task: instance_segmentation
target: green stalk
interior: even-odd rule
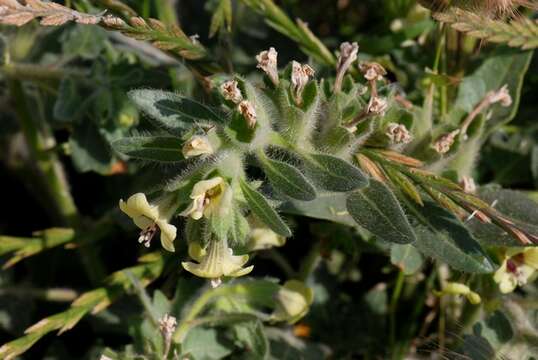
[[[187,312],[183,317],[178,326],[173,336],[173,341],[176,343],[182,343],[185,337],[192,326],[194,321],[198,315],[213,298],[223,290],[221,289],[227,289],[224,287],[214,289],[210,289],[204,292],[201,296],[197,298]]]
[[[321,247],[321,241],[317,241],[311,248],[309,252],[303,260],[301,264],[300,269],[297,276],[298,280],[305,282],[313,271],[315,270],[319,263],[321,257],[320,253]]]
[[[63,167],[57,156],[51,149],[55,147],[55,141],[45,123],[38,125],[35,120],[36,116],[32,115],[29,110],[28,100],[23,88],[22,83],[18,80],[7,78],[7,85],[15,105],[15,110],[24,136],[28,145],[30,155],[34,160],[40,179],[40,185],[44,188],[44,192],[49,201],[46,208],[58,225],[76,228],[80,225],[80,218],[78,210],[72,197]],[[105,274],[103,266],[92,247],[81,247],[79,251],[88,276],[92,283],[96,283],[102,279]]]
[[[396,329],[396,312],[398,303],[405,280],[405,276],[404,272],[400,270],[397,277],[395,286],[392,294],[389,311],[390,321],[390,346],[392,353],[392,359],[399,359],[398,353],[395,349]]]

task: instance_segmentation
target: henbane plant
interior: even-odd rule
[[[209,282],[178,319],[169,314],[151,315],[162,336],[162,357],[167,359],[173,346],[178,352],[192,328],[206,324],[236,324],[244,322],[295,323],[305,316],[313,302],[313,293],[301,271],[290,271],[290,279],[281,285],[270,279],[241,280],[255,270],[257,251],[282,245],[295,234],[286,214],[294,214],[348,225],[395,250],[402,246],[448,264],[452,269],[470,274],[487,274],[505,294],[526,283],[538,268],[534,247],[538,242],[538,228],[516,212],[507,214],[497,208],[497,202],[483,199],[471,175],[483,142],[490,133],[513,118],[518,105],[523,77],[532,58],[529,52],[512,53],[509,62],[503,54],[491,59],[462,81],[449,112],[439,115],[431,110],[432,98],[422,108],[408,101],[388,77],[388,72],[382,64],[360,58],[359,44],[344,42],[334,55],[300,21],[294,23],[271,1],[243,1],[267,18],[271,25],[300,44],[304,51],[318,62],[279,64],[277,46],[261,50],[255,58],[263,81],[255,81],[241,74],[222,74],[210,60],[210,52],[194,37],[187,36],[180,28],[130,14],[128,19],[106,14],[88,15],[50,2],[0,0],[0,22],[19,26],[38,17],[43,25],[60,25],[70,21],[121,32],[186,60],[207,93],[205,102],[178,93],[152,89],[132,89],[127,96],[154,125],[153,129],[111,142],[115,151],[128,159],[154,165],[171,170],[146,193],[139,192],[118,201],[118,209],[141,230],[130,246],[154,247],[158,241],[167,252],[144,259],[139,266],[116,273],[107,283],[116,290],[111,297],[103,288],[83,295],[67,310],[29,328],[25,336],[0,347],[0,353],[9,358],[17,357],[49,331],[71,329],[87,312],[98,312],[123,291],[136,291],[149,314],[153,313],[143,288],[161,274],[165,264],[176,272],[184,270]],[[448,281],[435,295],[464,295],[473,306],[481,302],[481,295],[468,285]],[[11,264],[44,248],[38,235],[28,244],[9,239],[3,253],[18,251]],[[52,246],[64,244],[74,237],[73,231],[64,228]],[[316,72],[319,63],[332,66],[329,76],[319,77]],[[188,255],[180,260],[167,254],[188,246]],[[502,259],[498,265],[491,255],[497,255]],[[502,76],[491,76],[502,67]]]

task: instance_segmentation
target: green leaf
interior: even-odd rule
[[[267,338],[265,335],[263,324],[259,320],[233,326],[234,335],[236,339],[243,344],[245,350],[249,355],[245,358],[254,359],[266,359],[269,353],[269,343]]]
[[[487,58],[484,62],[471,76],[464,78],[459,87],[457,98],[453,108],[453,113],[461,112],[470,113],[474,108],[485,96],[490,91],[494,91],[499,89],[506,84],[513,101],[512,105],[508,107],[503,107],[499,105],[494,105],[492,116],[488,119],[486,134],[496,127],[511,121],[516,114],[519,104],[523,80],[529,66],[532,56],[532,52],[524,52],[511,50]]]
[[[226,31],[230,32],[232,24],[232,7],[231,0],[220,0],[217,8],[213,14],[211,21],[209,33],[210,38],[214,36],[218,32],[221,27],[225,27]]]
[[[222,120],[219,116],[208,107],[198,102],[175,93],[156,90],[143,89],[130,91],[128,95],[139,109],[146,113],[149,116],[160,126],[175,134],[177,134],[196,125],[221,124]]]
[[[81,172],[85,172],[94,171],[103,174],[109,173],[112,160],[112,154],[110,150],[110,146],[101,133],[98,127],[91,121],[85,121],[74,126],[74,131],[69,140],[71,155],[75,168]]]
[[[281,161],[270,159],[265,157],[262,161],[262,166],[272,186],[278,191],[292,198],[299,200],[308,201],[313,200],[316,196],[316,192],[314,188],[299,170],[290,164]]]
[[[231,246],[238,246],[245,245],[250,229],[249,223],[238,208],[234,208],[233,217],[233,222],[230,227],[228,239]]]
[[[456,217],[446,210],[427,200],[421,208],[410,204],[409,208],[414,214],[422,225],[415,226],[415,231],[417,238],[414,244],[423,254],[433,257],[444,262],[456,270],[472,273],[489,273],[494,270],[494,266],[486,253],[470,233]]]
[[[283,212],[318,219],[326,220],[350,226],[356,226],[355,222],[347,210],[346,204],[347,196],[345,193],[320,193],[314,200],[306,202],[307,201],[298,201],[294,200],[284,203],[280,208]]]
[[[491,204],[495,201],[495,207],[499,212],[513,220],[517,226],[525,230],[534,235],[538,235],[538,202],[531,199],[523,192],[503,189],[495,185],[479,187],[477,195],[483,200]],[[473,218],[469,223],[469,227],[480,242],[487,245],[520,246],[521,244],[511,236],[498,227],[492,224],[483,224],[478,220]]]
[[[216,328],[194,327],[188,334],[182,344],[182,351],[184,356],[189,355],[194,359],[199,360],[209,360],[222,359],[229,355],[232,351],[228,347],[222,344],[222,340],[219,339],[217,335],[218,333]]]
[[[421,267],[423,263],[423,258],[419,251],[411,244],[393,244],[391,247],[390,258],[391,256],[391,263],[401,269],[406,275],[410,275],[416,273]]]
[[[354,192],[347,198],[347,208],[350,214],[359,225],[385,241],[404,244],[415,241],[416,237],[400,205],[391,190],[381,182],[371,179],[369,186],[360,190]]]
[[[180,138],[167,136],[144,136],[142,137],[133,137],[120,139],[112,143],[113,148],[120,153],[135,158],[160,162],[175,162],[184,161],[185,159],[182,153],[183,142]]]
[[[250,208],[255,215],[270,228],[276,233],[285,237],[289,237],[292,235],[291,231],[275,210],[271,207],[263,195],[254,189],[244,181],[241,179],[240,185],[241,189]]]
[[[310,154],[304,157],[304,165],[308,176],[321,188],[329,191],[344,192],[362,188],[368,185],[368,179],[362,171],[350,163],[334,156],[323,154]]]

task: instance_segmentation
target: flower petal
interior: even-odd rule
[[[162,246],[167,250],[171,252],[175,251],[174,243],[177,233],[177,229],[175,226],[163,221],[160,221],[156,224],[159,226],[161,233],[160,238]]]

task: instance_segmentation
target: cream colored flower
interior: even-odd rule
[[[286,241],[286,238],[277,234],[262,223],[257,219],[252,216],[251,215],[248,219],[250,225],[249,242],[248,247],[249,251],[252,251],[268,249],[272,247],[279,247],[284,245]]]
[[[398,144],[402,143],[405,144],[409,143],[413,140],[412,136],[404,125],[395,123],[389,123],[385,132],[386,136],[390,139],[391,143]]]
[[[247,100],[244,100],[239,103],[238,108],[239,112],[242,114],[246,121],[249,128],[254,128],[257,122],[257,117],[255,109],[251,102]]]
[[[474,305],[481,303],[481,298],[479,294],[471,290],[467,285],[460,283],[452,282],[448,282],[443,289],[438,295],[461,295],[465,296],[470,303]]]
[[[345,42],[340,45],[340,54],[338,58],[337,65],[336,75],[334,87],[335,92],[340,91],[342,84],[343,79],[345,74],[353,62],[357,60],[357,58],[359,47],[356,42],[353,43]]]
[[[215,177],[210,179],[201,181],[195,184],[190,195],[192,202],[190,206],[179,215],[187,217],[189,216],[195,220],[199,220],[203,216],[209,217],[218,207],[222,197],[227,188],[227,185],[222,177]]]
[[[238,84],[236,80],[229,80],[220,85],[220,89],[222,94],[225,99],[231,101],[236,104],[239,104],[243,99],[243,97],[239,88],[238,89]]]
[[[366,62],[361,64],[360,63],[359,68],[363,74],[366,80],[371,81],[379,81],[383,79],[384,75],[388,74],[387,73],[383,66],[378,63],[374,62]]]
[[[138,193],[133,195],[125,202],[120,198],[119,205],[120,209],[132,219],[136,226],[142,229],[138,241],[149,247],[152,239],[159,229],[161,233],[160,238],[162,246],[167,250],[172,252],[175,251],[173,243],[177,233],[177,227],[168,223],[176,209],[177,201],[177,196],[173,194],[162,198],[154,204],[149,204],[144,193]]]
[[[372,96],[370,99],[367,109],[368,113],[377,115],[382,116],[384,115],[388,107],[388,103],[387,103],[386,99],[383,98],[378,96]]]
[[[277,57],[278,53],[272,46],[269,50],[263,51],[256,56],[256,60],[258,61],[257,67],[263,70],[268,76],[273,84],[276,86],[279,84],[279,78],[277,64]]]
[[[503,262],[500,268],[494,273],[494,281],[497,282],[502,293],[509,293],[515,290],[517,286],[525,285],[538,269],[538,248],[532,247],[526,248],[512,248],[507,251]]]
[[[448,152],[454,143],[457,135],[460,133],[460,129],[457,129],[449,133],[443,135],[436,140],[431,146],[436,152],[440,154],[444,154]]]
[[[309,78],[313,76],[315,72],[308,64],[301,64],[293,60],[292,65],[292,71],[291,76],[292,88],[295,100],[297,104],[302,104],[302,93],[309,80]]]
[[[272,320],[277,321],[286,321],[291,324],[296,322],[306,315],[313,300],[313,291],[302,282],[295,280],[289,280],[279,289],[275,296],[276,307],[271,317]]]
[[[249,256],[247,255],[237,256],[233,255],[233,251],[228,246],[227,239],[215,240],[210,241],[207,249],[201,249],[199,245],[193,245],[189,246],[189,255],[199,263],[187,262],[181,262],[184,269],[199,277],[211,279],[213,285],[219,286],[221,277],[239,277],[249,273],[253,270],[253,265],[243,268],[243,265],[247,263]],[[190,246],[199,246],[191,251]]]
[[[184,145],[182,149],[182,153],[185,158],[189,158],[197,156],[204,155],[213,154],[214,151],[209,140],[206,136],[195,135],[188,140]]]

